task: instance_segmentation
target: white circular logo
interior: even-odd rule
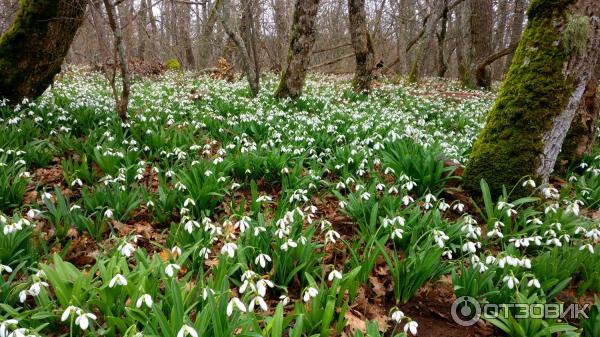
[[[462,326],[469,326],[473,325],[480,319],[481,315],[481,307],[479,303],[475,298],[468,296],[461,296],[454,301],[451,307],[451,314],[454,321],[458,324]]]

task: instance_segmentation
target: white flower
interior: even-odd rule
[[[393,320],[397,323],[401,322],[404,318],[405,316],[403,312],[399,310],[397,310],[392,313],[391,318]]]
[[[515,286],[519,284],[519,281],[515,276],[511,275],[510,276],[506,276],[503,278],[503,282],[505,282],[509,288],[509,289],[513,289]]]
[[[12,273],[13,269],[9,266],[1,264],[0,265],[0,274],[5,271],[8,273]]]
[[[313,287],[309,287],[309,288],[305,290],[303,297],[303,301],[306,302],[307,302],[312,298],[316,297],[318,295],[318,291],[317,289]]]
[[[270,262],[272,261],[270,257],[268,255],[264,254],[259,254],[255,259],[255,264],[257,264],[264,268],[266,267],[267,261]]]
[[[246,307],[242,301],[237,297],[233,297],[229,302],[226,309],[227,316],[231,316],[232,315],[234,306],[238,308],[238,310],[242,312],[246,312],[247,311]]]
[[[534,180],[530,178],[531,179],[526,180],[522,185],[523,187],[530,186],[531,188],[535,188],[536,186],[536,184]]]
[[[248,311],[253,312],[254,310],[255,305],[258,304],[262,310],[266,312],[268,310],[268,306],[264,299],[260,296],[255,296],[250,302],[248,307]]]
[[[329,273],[328,278],[329,281],[333,281],[333,279],[339,279],[341,280],[343,276],[342,277],[342,273],[334,269]]]
[[[175,273],[175,270],[180,270],[181,268],[181,266],[177,264],[168,264],[165,269],[165,273],[170,277],[173,277]]]
[[[532,287],[532,286],[539,289],[541,286],[539,280],[535,278],[530,279],[527,284],[528,287]]]
[[[411,334],[416,335],[417,335],[417,333],[418,323],[415,321],[409,321],[404,327],[404,332],[407,333],[410,331]]]
[[[97,317],[94,314],[90,313],[82,313],[84,312],[80,310],[77,312],[79,316],[76,318],[75,323],[77,325],[83,330],[86,330],[89,326],[89,320],[96,320]]]
[[[114,276],[109,283],[109,288],[113,288],[116,285],[125,286],[127,285],[127,281],[125,277],[121,274],[118,274]]]
[[[231,258],[233,258],[237,249],[237,245],[236,244],[232,242],[227,242],[229,243],[224,244],[222,248],[221,249],[221,254],[225,254],[227,255]]]
[[[330,230],[325,233],[325,244],[327,244],[329,242],[335,243],[337,241],[335,240],[340,238],[340,234],[333,230]]]
[[[118,249],[121,254],[126,257],[130,257],[135,250],[135,247],[131,244],[127,242],[119,246]]]
[[[579,250],[582,251],[586,249],[592,254],[594,254],[594,249],[592,245],[590,244],[585,244],[580,247]],[[0,265],[0,272],[2,269],[2,265]]]
[[[287,251],[290,247],[294,248],[297,247],[297,243],[296,243],[290,239],[289,239],[283,244],[282,244],[280,248],[284,251]]]
[[[196,330],[190,326],[186,324],[184,324],[178,332],[177,337],[183,337],[189,335],[193,337],[198,337],[198,334]]]
[[[18,323],[18,321],[14,319],[10,319],[0,322],[0,337],[6,337],[10,334],[8,334],[8,329],[12,326],[16,326]]]
[[[153,302],[152,297],[148,294],[144,294],[140,296],[136,302],[136,307],[139,308],[144,304],[149,308],[151,308],[153,304]]]
[[[104,212],[104,216],[107,218],[112,218],[113,216],[113,210],[109,209],[108,209]]]

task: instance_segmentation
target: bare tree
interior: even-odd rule
[[[116,12],[116,5],[110,2],[110,0],[103,0],[107,14],[109,26],[113,34],[114,42],[114,62],[119,66],[122,84],[121,94],[119,95],[116,83],[116,72],[114,69],[110,80],[111,87],[115,98],[117,114],[122,121],[126,121],[129,101],[130,89],[130,75],[128,67],[128,61],[124,43],[121,25]]]
[[[249,44],[244,40],[239,32],[231,26],[230,19],[230,4],[229,0],[221,0],[222,7],[220,16],[221,22],[226,32],[235,45],[238,50],[238,54],[242,65],[242,69],[248,81],[252,95],[256,96],[260,90],[260,77],[255,67],[252,67],[252,58],[250,51]],[[251,7],[247,3],[242,5],[244,10],[250,10]],[[250,24],[251,23],[246,22],[241,25]]]
[[[354,81],[354,91],[368,93],[370,91],[374,62],[374,53],[371,38],[367,28],[365,5],[365,0],[348,0],[349,25],[349,29],[355,54],[356,66]]]
[[[486,66],[482,68],[477,68],[477,65],[493,52],[492,43],[492,30],[493,26],[492,15],[493,8],[492,0],[468,0],[470,12],[469,26],[470,32],[470,44],[469,55],[470,73],[468,85],[487,88],[491,87],[491,76],[490,71]]]
[[[280,83],[275,93],[275,97],[282,98],[288,97],[294,99],[300,96],[303,88],[310,53],[316,39],[315,22],[317,13],[319,6],[319,0],[296,0],[293,22],[290,37],[290,42],[287,65],[282,75]]]

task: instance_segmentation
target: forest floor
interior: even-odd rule
[[[483,181],[479,192],[460,189],[462,167],[492,105],[495,94],[461,88],[454,82],[430,79],[417,86],[385,80],[368,96],[354,94],[347,79],[315,75],[308,80],[304,95],[296,101],[278,101],[271,96],[277,78],[268,75],[258,98],[249,98],[245,81],[231,83],[191,74],[170,72],[160,77],[135,79],[128,122],[118,121],[109,88],[101,76],[84,70],[67,73],[36,102],[0,110],[0,337],[15,332],[44,336],[181,336],[195,332],[202,336],[364,336],[401,336],[417,332],[419,336],[545,336],[560,331],[587,336],[600,330],[600,303],[587,312],[589,318],[515,318],[516,312],[508,309],[502,317],[486,317],[466,327],[451,316],[456,299],[469,296],[484,304],[529,303],[592,304],[600,288],[600,165],[600,157],[593,155],[546,186],[538,186],[538,194],[514,200],[509,193],[493,199]]]

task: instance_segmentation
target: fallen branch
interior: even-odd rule
[[[334,64],[348,58],[353,57],[356,55],[354,53],[350,53],[342,56],[333,60],[332,60],[322,63],[315,65],[309,67],[309,70],[311,70],[325,66]]]

